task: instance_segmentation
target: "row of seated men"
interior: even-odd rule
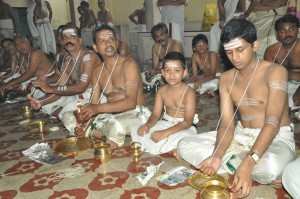
[[[156,43],[153,46],[153,62],[157,61],[153,70],[156,75],[160,71],[167,83],[157,90],[153,111],[148,110],[143,91],[143,83],[138,64],[132,58],[120,55],[117,53],[118,43],[114,30],[110,26],[104,25],[98,27],[94,33],[93,51],[83,48],[78,28],[71,25],[65,25],[59,31],[63,47],[57,57],[57,63],[52,66],[40,50],[32,49],[26,37],[16,36],[12,42],[4,39],[2,43],[5,49],[16,55],[16,61],[21,66],[12,71],[13,78],[0,86],[0,90],[26,87],[25,82],[32,82],[32,87],[27,97],[33,109],[37,110],[41,109],[49,115],[58,116],[69,131],[79,137],[86,137],[105,140],[114,148],[123,145],[127,134],[131,134],[133,141],[138,140],[146,150],[152,154],[171,153],[178,159],[184,159],[205,173],[212,174],[219,172],[235,173],[233,191],[239,191],[240,197],[246,197],[251,191],[251,178],[263,184],[272,183],[281,178],[284,168],[295,159],[294,127],[289,116],[288,97],[288,84],[290,69],[273,62],[296,61],[297,57],[291,57],[294,51],[300,51],[298,35],[299,21],[295,16],[286,15],[278,20],[275,26],[281,41],[267,49],[266,54],[274,48],[278,50],[272,62],[258,59],[256,54],[259,44],[255,28],[251,22],[240,19],[235,19],[226,24],[220,38],[227,56],[235,67],[223,73],[219,77],[220,105],[221,115],[216,131],[198,134],[193,124],[197,124],[195,89],[201,89],[203,84],[202,79],[214,72],[214,76],[206,81],[214,80],[218,70],[213,65],[218,57],[207,50],[207,39],[202,35],[196,36],[192,44],[194,49],[193,62],[195,79],[194,89],[183,81],[189,74],[180,43],[168,37],[168,31],[162,23],[154,26],[151,32]],[[233,157],[239,157],[241,164],[237,165],[232,163],[235,171],[229,170],[226,163]],[[233,120],[238,111],[241,120],[235,125]],[[203,72],[203,77],[197,78],[198,68]],[[161,118],[161,111],[165,112]]]

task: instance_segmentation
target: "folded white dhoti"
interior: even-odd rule
[[[118,146],[123,146],[126,135],[129,135],[131,131],[133,126],[138,122],[146,122],[146,118],[148,118],[151,114],[151,113],[147,107],[139,106],[138,106],[133,110],[132,110],[117,114],[113,114],[107,113],[97,115],[91,126],[88,129],[86,133],[86,137],[91,137],[93,129],[99,131],[109,139],[114,142],[118,144]]]
[[[294,125],[290,124],[289,126],[285,126],[280,128],[279,132],[267,150],[255,166],[252,172],[252,178],[256,181],[263,184],[268,184],[275,180],[280,178],[284,169],[287,164],[295,159]],[[178,152],[181,157],[194,166],[198,166],[203,160],[212,155],[215,146],[216,136],[216,130],[211,132],[203,133],[193,136],[184,138],[178,142]],[[231,158],[232,155],[243,156],[249,152],[259,134],[261,129],[244,128],[239,121],[235,130],[233,140],[222,160],[222,164],[218,172],[218,173],[226,171],[232,173],[230,169],[226,165],[227,161]]]
[[[210,90],[214,91],[218,90],[219,86],[219,79],[215,79],[205,82],[203,82],[200,89],[199,88],[199,93],[201,94],[205,93],[205,92]],[[189,83],[188,85],[192,88],[194,89],[194,83]]]
[[[142,80],[144,84],[150,86],[154,86],[157,81],[162,83],[163,82],[162,77],[163,79],[162,74],[158,74],[154,75],[150,82],[147,81],[146,78],[145,72],[142,72],[141,74]]]
[[[168,138],[163,139],[156,143],[150,138],[151,136],[154,132],[164,130],[170,128],[176,124],[181,121],[183,121],[183,118],[174,118],[170,116],[165,113],[162,119],[157,122],[156,125],[151,128],[148,133],[144,134],[144,136],[139,136],[137,133],[138,128],[145,123],[137,123],[132,129],[131,133],[132,141],[135,142],[140,142],[142,146],[142,150],[144,150],[149,153],[155,155],[169,152],[177,148],[177,145],[178,141],[184,137],[186,137],[197,134],[197,129],[193,126],[187,129],[180,131],[168,136]],[[198,123],[197,119],[196,119],[195,123]]]

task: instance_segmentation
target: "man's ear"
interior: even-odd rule
[[[98,53],[97,47],[94,43],[92,46],[92,47],[95,52]]]
[[[254,40],[253,46],[253,50],[256,52],[258,49],[259,45],[259,41],[257,39],[255,42]]]

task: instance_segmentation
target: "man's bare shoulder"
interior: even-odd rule
[[[276,43],[270,46],[266,49],[265,54],[270,53],[272,53],[278,50],[280,46],[281,43],[279,42]]]
[[[46,56],[42,50],[38,49],[33,49],[30,54],[32,54],[30,56],[34,59],[41,59],[46,58]]]
[[[126,56],[119,55],[119,61],[123,64],[121,64],[123,68],[127,69],[125,70],[131,72],[130,70],[135,69],[139,68],[138,67],[138,64],[137,63],[133,58]]]
[[[272,79],[276,76],[281,76],[283,75],[287,77],[288,72],[286,68],[284,66],[280,65],[279,64],[264,60],[260,60],[259,67],[260,65],[261,69],[260,71],[266,75],[267,77],[271,77]]]

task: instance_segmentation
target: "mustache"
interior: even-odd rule
[[[288,36],[283,39],[291,39],[293,37],[290,36]]]
[[[74,46],[75,45],[71,42],[67,42],[65,45],[65,46],[70,45]]]
[[[166,41],[162,40],[158,40],[157,44],[158,42],[158,44],[162,44]]]

